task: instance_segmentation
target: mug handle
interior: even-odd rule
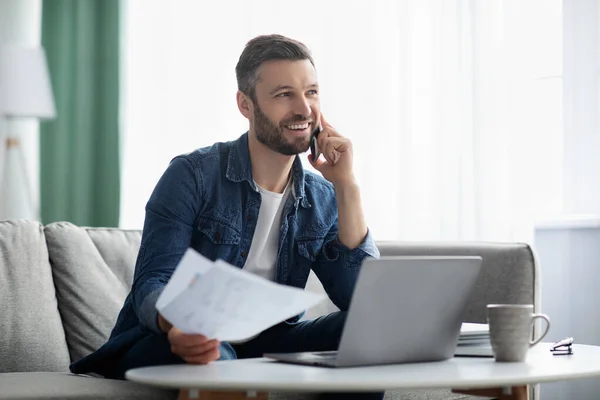
[[[544,331],[538,338],[534,340],[529,342],[530,348],[538,343],[545,337],[549,330],[551,325],[549,316],[545,314],[539,314],[534,314],[533,313],[531,322],[532,326],[533,326],[536,319],[540,318],[546,321],[546,327]]]

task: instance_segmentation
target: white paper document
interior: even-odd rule
[[[156,303],[156,307],[163,317],[174,326],[189,334],[200,334],[223,341],[238,341],[253,337],[266,329],[298,314],[322,301],[326,295],[311,292],[298,288],[277,284],[231,265],[221,260],[213,262],[192,249],[188,249]]]

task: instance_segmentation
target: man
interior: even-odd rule
[[[249,121],[249,131],[235,141],[216,144],[173,159],[151,195],[146,207],[146,217],[132,287],[108,342],[96,352],[72,365],[71,370],[77,373],[95,372],[110,378],[123,378],[127,369],[143,366],[180,363],[203,364],[220,359],[259,357],[266,352],[293,352],[337,349],[346,315],[361,263],[366,256],[380,256],[364,221],[359,189],[352,170],[352,144],[327,122],[320,111],[318,80],[312,57],[304,44],[279,35],[259,36],[247,43],[236,67],[238,85],[237,104],[240,111]],[[190,246],[213,261],[218,258],[279,283],[304,288],[311,269],[315,272],[331,299],[342,311],[308,321],[299,321],[299,317],[279,324],[243,343],[228,343],[198,335],[185,335],[157,312],[155,303],[184,253]],[[308,151],[311,134],[320,124],[323,128],[317,139],[323,157],[308,160],[324,177],[304,171],[298,154]],[[381,398],[383,394],[356,394],[357,398]]]

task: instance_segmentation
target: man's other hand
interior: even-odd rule
[[[205,335],[189,334],[185,334],[179,329],[170,325],[159,313],[159,325],[161,329],[167,333],[169,341],[171,345],[171,351],[176,355],[180,357],[186,362],[190,364],[207,364],[218,359],[220,356],[219,347],[220,343],[217,339],[209,340]]]
[[[171,345],[171,351],[183,359],[190,364],[206,364],[216,360],[220,357],[219,347],[220,343],[217,339],[210,340],[203,335],[189,334],[185,334],[176,327],[172,327],[168,333],[168,338]]]

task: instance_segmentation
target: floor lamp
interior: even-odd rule
[[[31,195],[32,190],[27,172],[25,156],[20,144],[17,120],[30,118],[41,119],[51,119],[55,117],[56,113],[44,50],[40,47],[25,47],[0,45],[0,117],[5,120],[4,143],[0,144],[4,149],[0,163],[0,220],[17,219],[39,219],[36,202]]]

